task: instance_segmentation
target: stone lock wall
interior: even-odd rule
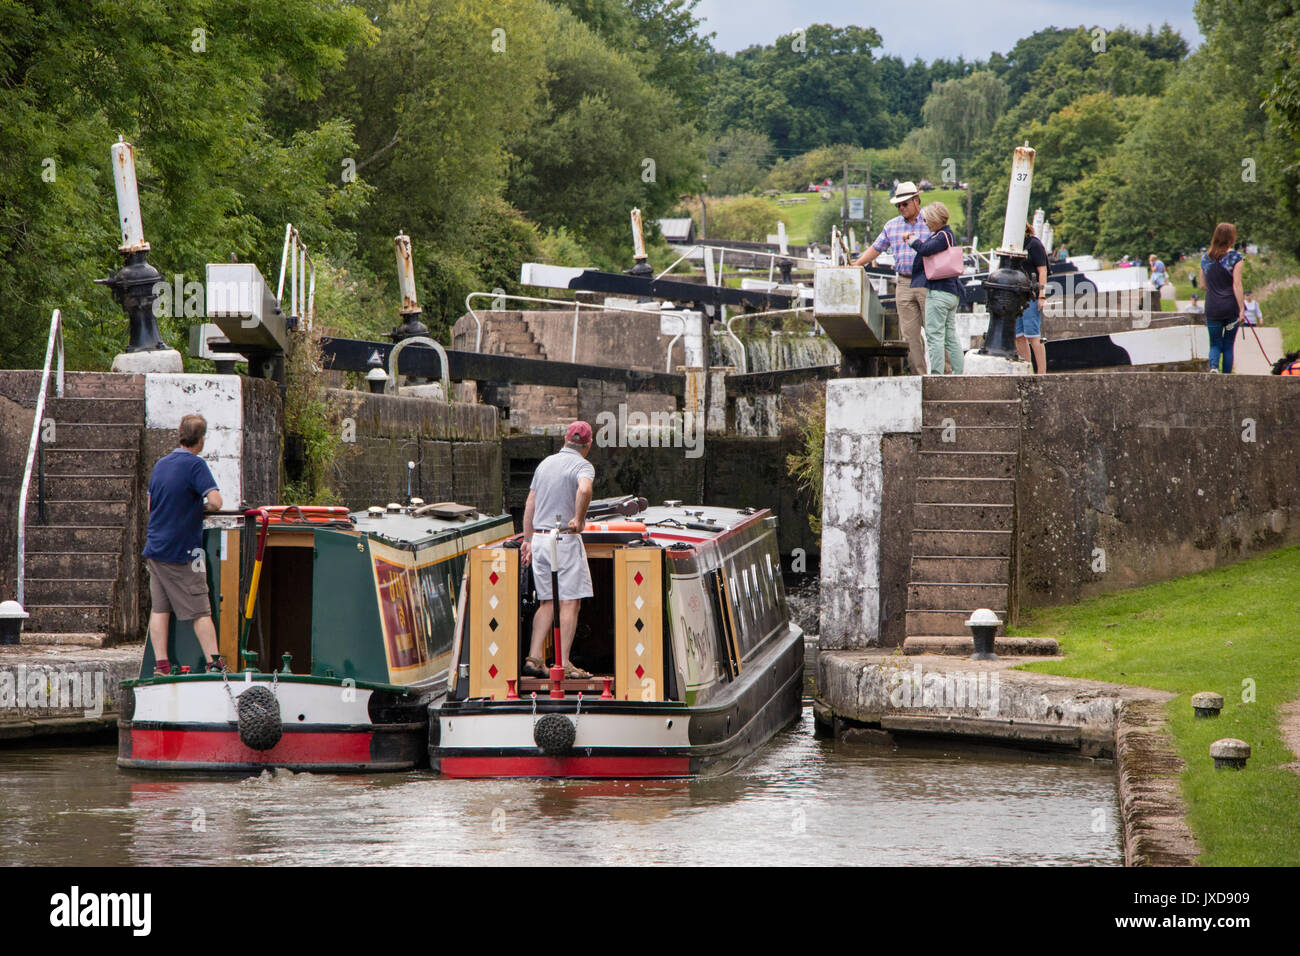
[[[346,446],[338,462],[335,485],[347,506],[355,510],[407,499],[408,483],[412,494],[429,502],[453,500],[494,515],[502,509],[501,452],[495,407],[441,402],[428,399],[337,390],[328,391],[330,403],[339,405],[344,417],[353,419],[356,442]]]

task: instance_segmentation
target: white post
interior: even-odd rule
[[[1032,221],[1032,225],[1035,235],[1041,239],[1043,232],[1043,228],[1045,221],[1045,212],[1040,208],[1035,210]]]
[[[422,311],[418,305],[414,276],[411,239],[402,232],[394,238],[399,280],[399,285],[402,298],[401,314],[405,314]]]
[[[780,252],[783,256],[788,254],[788,242],[785,222],[778,220],[777,227],[777,232]]]
[[[1015,149],[1011,174],[1002,242],[997,251],[1001,254],[1023,255],[1025,226],[1028,217],[1035,151],[1027,144]]]
[[[634,245],[634,259],[638,261],[647,259],[644,244],[641,212],[638,208],[634,208],[631,212],[631,217]]]
[[[125,253],[149,250],[151,246],[144,239],[138,193],[133,147],[120,138],[118,143],[111,146],[119,221],[122,239],[119,251]]]

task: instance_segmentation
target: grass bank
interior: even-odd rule
[[[1283,766],[1295,759],[1280,739],[1277,710],[1284,702],[1300,697],[1300,626],[1294,597],[1300,578],[1300,548],[1289,548],[1227,567],[1060,608],[1036,609],[1026,615],[1016,633],[1058,637],[1066,659],[1025,665],[1026,670],[1150,687],[1180,694],[1168,707],[1177,750],[1188,765],[1181,783],[1189,807],[1188,820],[1204,852],[1199,862],[1208,865],[1300,865],[1300,774]],[[1215,771],[1207,751],[1212,741],[1233,736],[1251,744],[1252,758],[1244,771]],[[1225,696],[1225,709],[1219,719],[1194,719],[1188,698],[1197,691],[1215,691]]]

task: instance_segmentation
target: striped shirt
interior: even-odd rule
[[[926,240],[933,234],[919,214],[914,222],[909,223],[900,215],[888,221],[872,245],[881,252],[889,252],[894,260],[894,269],[897,274],[911,276],[915,257],[915,251],[904,238],[910,232],[914,240]]]

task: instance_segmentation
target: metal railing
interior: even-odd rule
[[[28,494],[32,471],[41,434],[52,361],[57,351],[56,397],[62,398],[64,391],[64,348],[60,310],[55,309],[52,313],[40,388],[37,396],[33,424],[20,492],[17,531],[17,568],[16,599],[21,606],[25,596],[25,523]]]
[[[283,297],[286,274],[286,265],[290,265],[291,302],[288,314],[303,321],[306,331],[312,330],[314,315],[314,298],[316,279],[316,265],[308,253],[297,229],[288,222],[286,229],[276,297],[283,309]]]

